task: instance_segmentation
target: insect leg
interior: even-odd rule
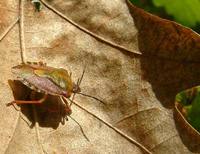
[[[89,140],[84,131],[82,127],[79,123],[79,122],[74,119],[74,118],[70,116],[71,113],[68,115],[68,116],[67,118],[66,116],[66,120],[68,120],[68,117],[69,117],[78,125],[83,135],[88,142]],[[67,101],[65,97],[62,99],[65,103],[66,104],[67,104],[69,109],[71,110],[69,111],[72,112],[70,107],[72,103],[73,103],[73,100],[72,100],[68,98],[67,99],[71,102],[70,105],[70,106],[69,106]]]
[[[47,94],[46,94],[39,100],[33,100],[29,101],[23,100],[15,100],[7,104],[7,106],[9,106],[15,104],[39,104],[45,101],[47,97]]]
[[[73,117],[69,116],[79,127],[83,135],[88,142],[90,141],[86,135],[82,127],[79,123],[79,122],[74,119]]]
[[[66,99],[67,98],[60,96],[62,97],[59,97],[62,102],[64,102],[64,103],[66,106],[65,110],[68,116],[71,115],[72,111],[70,106],[69,105],[69,104]]]

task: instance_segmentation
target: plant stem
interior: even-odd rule
[[[19,9],[20,22],[19,25],[20,39],[20,48],[21,62],[24,63],[25,59],[25,44],[24,29],[24,0],[19,0],[19,6],[20,4]]]

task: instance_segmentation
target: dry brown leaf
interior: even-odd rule
[[[106,102],[107,106],[101,105],[97,101],[81,96],[76,95],[76,102],[83,107],[98,117],[93,116],[76,105],[72,106],[72,117],[80,123],[90,142],[85,139],[78,126],[71,118],[64,125],[60,124],[55,130],[52,125],[44,126],[40,123],[41,119],[51,123],[51,116],[44,117],[38,116],[38,123],[31,129],[24,120],[30,120],[24,114],[4,105],[13,100],[12,93],[6,80],[14,78],[9,68],[20,63],[20,39],[18,22],[19,10],[19,2],[14,0],[0,1],[1,12],[0,27],[0,51],[1,62],[0,68],[1,72],[0,81],[1,89],[0,100],[1,104],[0,109],[1,125],[0,134],[1,138],[0,153],[10,154],[39,153],[132,153],[140,154],[146,150],[132,142],[112,129],[110,125],[114,126],[125,133],[129,137],[136,140],[153,153],[200,153],[200,141],[191,139],[185,130],[180,128],[178,122],[174,120],[173,113],[174,97],[178,91],[200,83],[199,64],[199,58],[200,40],[199,35],[186,28],[169,21],[164,20],[146,13],[123,0],[108,1],[104,0],[94,1],[53,0],[43,1],[43,8],[41,12],[36,12],[30,1],[22,0],[24,11],[22,20],[24,24],[25,40],[26,49],[24,53],[25,61],[43,61],[54,67],[62,67],[72,71],[72,75],[74,82],[79,78],[86,63],[87,69],[81,87],[83,92],[100,98]],[[108,125],[101,121],[97,117],[107,121]],[[3,37],[10,30],[8,34]]]
[[[177,102],[175,102],[175,117],[177,121],[181,124],[180,127],[181,125],[180,129],[184,129],[182,130],[187,131],[187,134],[186,135],[196,141],[197,139],[197,141],[200,140],[200,133],[188,122],[182,112],[183,106],[181,105]]]

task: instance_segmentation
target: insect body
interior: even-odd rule
[[[44,93],[44,97],[39,100],[23,101],[25,100],[16,100],[12,102],[7,104],[7,105],[11,105],[15,103],[18,104],[25,104],[32,103],[30,104],[40,103],[44,102],[48,94],[50,95],[54,95],[59,96],[61,100],[65,102],[66,106],[66,109],[69,115],[71,114],[71,110],[70,107],[67,102],[66,99],[67,98],[69,99],[71,95],[80,92],[80,88],[79,85],[82,79],[82,77],[80,81],[78,80],[77,84],[73,83],[71,78],[71,74],[68,73],[68,71],[62,68],[58,68],[50,67],[45,64],[41,62],[38,63],[34,62],[34,63],[29,62],[25,64],[25,63],[15,66],[12,68],[12,72],[17,76],[18,80],[33,90],[42,93]],[[72,101],[74,100],[69,100]]]
[[[67,116],[68,116],[78,124],[85,138],[89,141],[89,140],[86,135],[85,135],[81,126],[77,121],[70,116],[71,112],[72,114],[71,107],[75,94],[80,94],[94,99],[104,104],[105,104],[103,101],[93,96],[88,95],[81,92],[80,86],[85,70],[85,68],[80,79],[78,79],[77,83],[74,83],[71,78],[71,72],[69,75],[68,71],[62,68],[58,68],[50,67],[45,64],[41,62],[26,62],[28,63],[23,63],[12,68],[12,72],[17,76],[18,80],[19,81],[31,89],[32,89],[33,95],[35,91],[36,92],[42,93],[44,94],[42,98],[38,100],[15,100],[10,103],[7,104],[7,106],[15,104],[35,104],[42,103],[46,100],[47,96],[47,95],[51,95],[58,96],[63,103],[64,103],[66,107],[65,109],[66,117],[64,118],[68,119]],[[69,105],[67,101],[68,99],[71,103]],[[69,98],[72,96],[72,99]],[[32,92],[31,95],[32,97]]]

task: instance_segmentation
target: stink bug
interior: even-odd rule
[[[42,103],[46,100],[47,96],[47,95],[51,95],[58,96],[61,100],[61,101],[65,103],[66,107],[66,115],[69,116],[72,112],[70,107],[73,102],[73,101],[75,94],[80,94],[85,96],[90,97],[99,101],[104,104],[104,102],[95,97],[85,94],[81,93],[80,84],[83,78],[83,77],[85,70],[85,68],[80,79],[78,79],[77,83],[74,83],[71,78],[71,72],[69,75],[68,71],[62,68],[56,68],[48,66],[45,63],[41,62],[26,62],[28,63],[23,63],[12,68],[12,72],[17,76],[18,80],[31,89],[36,92],[43,93],[43,97],[41,99],[37,100],[15,100],[10,103],[7,104],[7,106],[15,104],[38,104]],[[69,105],[67,101],[68,99],[71,103]],[[72,96],[72,99],[69,98]]]
[[[61,69],[50,67],[45,64],[41,62],[37,63],[36,62],[30,63],[32,62],[26,62],[28,63],[23,63],[12,68],[12,72],[17,76],[18,80],[34,91],[36,91],[44,94],[42,98],[39,100],[27,100],[29,101],[23,100],[15,100],[12,102],[7,104],[7,105],[18,104],[36,104],[41,103],[45,101],[47,97],[47,95],[55,95],[59,96],[60,99],[65,102],[66,106],[67,115],[71,115],[71,110],[69,105],[65,99],[63,98],[69,98],[73,92],[74,93],[79,92],[80,90],[79,86],[77,85],[72,82],[71,77],[65,69]]]

